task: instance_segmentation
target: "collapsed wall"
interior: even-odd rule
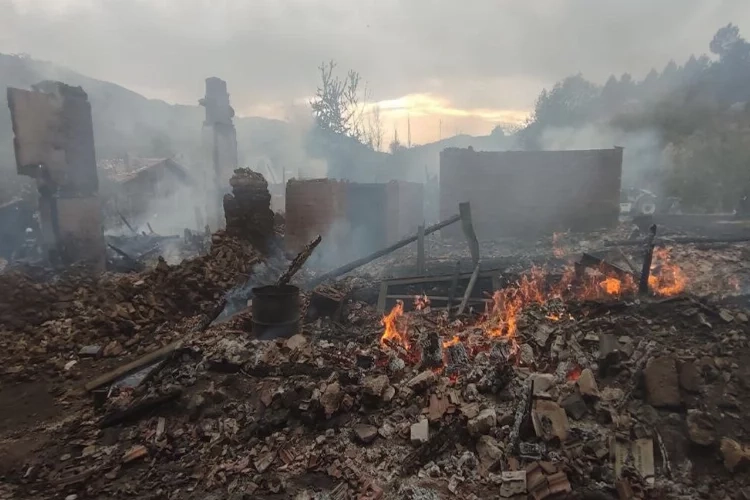
[[[480,240],[508,236],[527,236],[565,230],[586,231],[615,225],[618,221],[623,149],[616,147],[608,150],[479,152],[472,149],[448,148],[440,153],[440,206],[441,220],[454,215],[458,202],[471,201],[475,229]],[[460,235],[460,228],[450,226],[443,233],[453,236]]]
[[[355,258],[384,247],[409,234],[415,233],[419,225],[423,223],[423,184],[395,180],[388,183],[357,183],[328,179],[299,180],[293,179],[287,182],[285,202],[286,233],[284,237],[288,251],[296,252],[318,235],[324,236],[323,246],[335,247],[340,258]]]

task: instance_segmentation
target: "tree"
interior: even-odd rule
[[[321,84],[316,91],[316,95],[310,102],[316,126],[321,130],[352,138],[374,149],[379,149],[382,144],[382,125],[379,107],[368,105],[369,94],[366,84],[360,90],[361,78],[358,72],[350,70],[343,79],[333,73],[336,67],[334,60],[320,65]]]

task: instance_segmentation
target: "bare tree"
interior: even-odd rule
[[[361,78],[358,72],[350,70],[344,80],[333,73],[336,67],[335,61],[330,61],[319,66],[321,77],[321,86],[317,89],[315,97],[310,103],[317,126],[324,130],[350,137],[378,151],[382,145],[382,123],[380,119],[380,111],[378,107],[367,105],[371,95],[365,83],[360,91]]]

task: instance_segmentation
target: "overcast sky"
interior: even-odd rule
[[[732,21],[750,38],[750,0],[0,0],[0,53],[23,53],[69,67],[89,76],[118,83],[155,99],[194,104],[203,93],[204,77],[217,76],[227,80],[234,105],[239,114],[284,117],[286,108],[313,94],[318,81],[317,67],[322,60],[334,59],[342,70],[353,68],[368,82],[376,101],[390,101],[389,120],[405,128],[403,105],[410,106],[415,143],[437,137],[441,119],[444,137],[457,131],[476,133],[489,131],[495,123],[522,120],[542,88],[567,75],[582,72],[586,77],[603,82],[610,73],[631,72],[636,78],[644,76],[652,66],[660,70],[673,57],[679,64],[692,53],[705,53],[716,29]]]

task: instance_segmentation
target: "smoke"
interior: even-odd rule
[[[252,289],[258,287],[275,283],[282,274],[288,267],[290,262],[278,248],[274,253],[265,260],[255,265],[250,272],[250,277],[247,282],[230,290],[225,296],[227,303],[224,309],[214,322],[220,322],[230,317],[236,313],[244,309],[253,296]]]
[[[608,126],[591,124],[581,127],[546,127],[543,131],[541,137],[542,150],[566,150],[609,149],[615,146],[623,147],[623,166],[622,183],[623,187],[633,187],[650,190],[655,193],[659,194],[661,190],[659,179],[659,173],[664,167],[666,160],[663,141],[659,132],[652,129],[643,129],[631,132]]]

